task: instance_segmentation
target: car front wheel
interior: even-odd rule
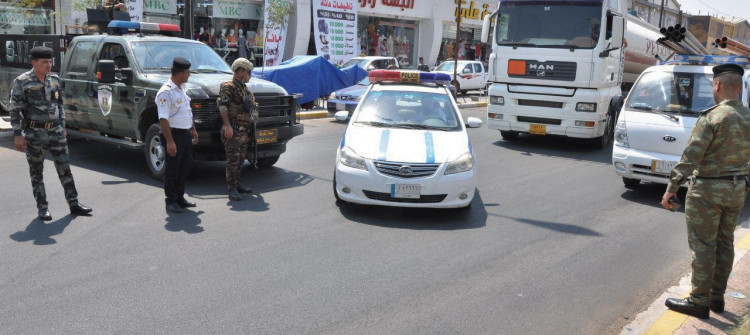
[[[159,123],[154,123],[149,128],[146,134],[145,142],[145,157],[149,168],[153,177],[158,180],[163,180],[165,172],[166,146],[162,141],[160,136],[161,128]]]

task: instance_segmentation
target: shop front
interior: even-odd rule
[[[53,34],[53,22],[51,14],[55,11],[55,3],[50,0],[46,0],[35,8],[26,8],[20,7],[16,1],[0,1],[0,33],[5,34]]]
[[[474,60],[487,61],[491,50],[489,45],[480,42],[482,25],[484,16],[488,15],[497,8],[498,1],[484,0],[450,0],[450,6],[453,10],[450,16],[445,17],[442,26],[442,36],[436,64],[446,60],[456,59],[463,60]],[[457,25],[456,21],[459,16],[461,18],[460,31],[457,33]],[[459,1],[461,4],[461,9],[459,13]]]

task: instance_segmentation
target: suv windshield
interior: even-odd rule
[[[454,62],[452,61],[448,61],[441,63],[439,66],[434,69],[434,71],[453,71],[454,67]]]
[[[343,68],[345,68],[354,65],[359,65],[360,67],[364,67],[365,60],[364,60],[361,58],[352,58],[341,66]],[[358,63],[363,63],[361,64]]]
[[[585,2],[573,1],[568,2],[518,1],[509,0],[501,2],[500,11],[497,20],[495,35],[498,45],[558,48],[575,48],[590,49],[596,46],[601,28],[602,5],[600,1]]]
[[[628,97],[627,108],[657,112],[664,111],[671,112],[692,113],[697,114],[715,104],[713,95],[712,76],[701,73],[650,72],[642,75],[631,90]]]
[[[451,101],[451,95],[425,92],[399,91],[370,91],[361,103],[361,108],[353,123],[381,127],[458,131],[462,129],[459,119]]]
[[[132,49],[134,54],[134,58],[140,68],[144,72],[161,72],[170,70],[175,56],[180,56],[186,58],[191,64],[191,71],[204,72],[221,72],[232,73],[231,69],[214,50],[204,44],[180,42],[176,41],[135,41],[130,43]]]

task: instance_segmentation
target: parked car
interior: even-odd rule
[[[396,57],[376,56],[367,56],[363,57],[356,57],[352,58],[341,66],[344,68],[354,65],[356,65],[365,70],[370,71],[376,69],[388,69],[388,65],[393,65],[394,69],[400,69],[400,64]]]
[[[457,70],[456,82],[452,83],[456,87],[456,91],[460,92],[465,95],[468,90],[481,90],[486,88],[488,84],[488,73],[482,62],[478,61],[459,60],[457,63]],[[436,67],[433,72],[448,74],[453,79],[455,61],[445,61]]]

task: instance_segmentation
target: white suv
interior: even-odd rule
[[[482,62],[476,61],[459,60],[457,63],[457,84],[453,83],[457,92],[460,92],[465,95],[468,90],[482,90],[486,88],[488,83],[488,73]],[[454,72],[454,61],[445,61],[436,67],[432,72],[443,73],[448,74],[452,79]]]
[[[352,58],[348,61],[342,65],[342,69],[356,64],[363,69],[370,71],[376,69],[380,69],[387,70],[389,65],[393,65],[393,69],[396,70],[400,68],[399,62],[395,57],[377,56],[367,56],[363,57],[356,57]]]

